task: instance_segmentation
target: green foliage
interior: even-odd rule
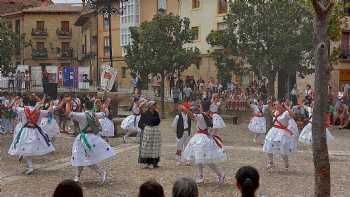
[[[129,67],[133,71],[138,71],[150,74],[160,74],[164,73],[166,75],[175,73],[177,71],[181,72],[193,64],[199,65],[200,57],[199,59],[200,51],[196,48],[189,48],[184,47],[192,42],[193,34],[190,28],[190,22],[188,18],[181,19],[180,17],[169,14],[164,16],[158,15],[155,16],[152,21],[142,23],[140,27],[131,28],[131,36],[133,43],[126,48],[127,53],[126,57],[126,61]]]
[[[230,2],[230,10],[225,20],[228,28],[222,32],[214,32],[208,36],[208,43],[214,46],[221,46],[223,49],[221,53],[227,57],[240,57],[251,66],[251,70],[261,76],[274,80],[277,73],[283,70],[283,72],[291,72],[308,70],[311,66],[312,52],[312,15],[306,8],[296,1],[284,0],[272,0],[268,1],[260,0],[236,0]],[[239,68],[243,67],[239,64],[231,64],[231,72],[240,72]],[[216,58],[218,65],[222,64],[225,58]]]
[[[9,65],[11,61],[11,57],[14,55],[16,47],[19,47],[19,36],[15,34],[12,30],[9,29],[8,21],[4,19],[0,18],[0,65],[5,72],[6,73],[11,69]]]

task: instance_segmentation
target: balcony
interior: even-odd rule
[[[57,28],[56,33],[58,36],[58,37],[65,38],[71,38],[72,36],[72,29],[66,30],[67,29]]]
[[[32,58],[35,59],[47,59],[48,57],[48,52],[47,48],[43,48],[39,49],[32,49]]]
[[[90,52],[86,53],[82,53],[81,60],[89,60],[97,58],[96,57],[96,53],[94,52]]]
[[[46,28],[42,29],[33,28],[32,31],[31,35],[35,37],[47,37],[48,35],[47,29]]]
[[[73,57],[73,49],[71,48],[57,48],[57,56],[61,59],[69,59]]]

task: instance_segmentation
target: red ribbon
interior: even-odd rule
[[[32,110],[34,111],[29,111],[31,110],[27,107],[25,107],[24,110],[26,117],[29,121],[29,122],[33,124],[37,124],[37,122],[40,116],[40,111],[37,109]]]
[[[207,129],[203,130],[198,130],[197,133],[202,134],[204,134],[208,136],[208,137],[212,137],[217,145],[217,146],[221,148],[223,147],[222,143],[223,145],[223,141],[219,136],[215,135],[210,135]]]
[[[278,122],[276,122],[278,123],[273,126],[276,128],[281,129],[287,133],[291,136],[293,135],[292,131],[291,131],[285,126]]]

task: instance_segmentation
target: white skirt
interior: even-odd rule
[[[47,118],[43,118],[41,122],[41,128],[45,131],[46,131],[50,139],[52,139],[59,135],[60,131],[60,129],[55,119],[53,117],[50,123],[48,123],[48,119]]]
[[[112,147],[99,136],[94,134],[87,134],[87,140],[88,142],[91,146],[91,150],[90,150],[85,146],[80,138],[80,133],[75,139],[72,149],[72,155],[71,160],[72,166],[90,166],[98,163],[104,160],[112,157],[116,154]]]
[[[286,155],[288,155],[294,153],[297,149],[297,141],[298,131],[294,124],[289,123],[288,129],[294,134],[292,135],[291,135],[286,131],[285,130],[273,127],[270,129],[265,138],[265,142],[263,147],[263,151],[267,153]]]
[[[23,128],[19,141],[16,143],[17,139],[16,135],[20,133],[20,129],[15,133],[17,133],[15,136],[11,145],[8,153],[11,155],[30,156],[42,156],[54,151],[55,149],[51,142],[49,142],[49,146],[46,142],[43,136],[39,133],[38,129],[34,128]],[[42,133],[45,133],[44,129]]]
[[[192,138],[191,138],[186,147],[183,153],[183,160],[188,161],[194,162],[196,164],[207,164],[216,163],[227,160],[226,154],[223,148],[220,148],[216,143],[213,138],[205,134],[196,133]]]
[[[135,115],[131,115],[127,117],[122,121],[121,126],[121,128],[125,130],[134,130],[140,132],[141,130],[138,126],[139,121],[141,116],[140,115],[136,116]]]
[[[108,137],[113,137],[114,135],[114,125],[113,121],[112,121],[106,117],[104,118],[99,120],[100,122],[101,128],[102,126],[101,136]]]
[[[312,123],[308,123],[303,129],[299,137],[299,142],[303,143],[307,145],[312,145]],[[326,129],[326,133],[327,143],[334,140],[334,138],[329,129],[327,127]]]
[[[256,117],[256,116],[252,118],[248,126],[248,128],[251,132],[259,134],[265,134],[266,132],[266,121],[265,117]]]
[[[219,114],[215,113],[212,115],[213,123],[213,128],[216,129],[221,129],[226,127],[225,123],[223,119]]]

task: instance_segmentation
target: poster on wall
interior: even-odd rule
[[[58,79],[57,72],[57,66],[53,65],[49,65],[51,66],[47,66],[45,67],[47,72],[48,72],[49,82],[50,83],[57,83],[57,77]]]
[[[63,86],[63,67],[61,66],[57,68],[58,72],[57,77],[58,86]]]
[[[64,87],[71,88],[75,87],[74,86],[74,76],[75,74],[74,67],[64,67],[63,72],[63,83]]]
[[[36,87],[41,86],[42,86],[42,71],[41,66],[31,66],[31,74],[32,86]]]
[[[101,79],[101,88],[105,91],[111,91],[112,89],[117,76],[117,72],[115,68],[109,67],[111,66],[107,63],[102,66]]]
[[[89,89],[89,83],[90,75],[89,77],[90,69],[89,67],[78,67],[78,85],[79,89]]]

